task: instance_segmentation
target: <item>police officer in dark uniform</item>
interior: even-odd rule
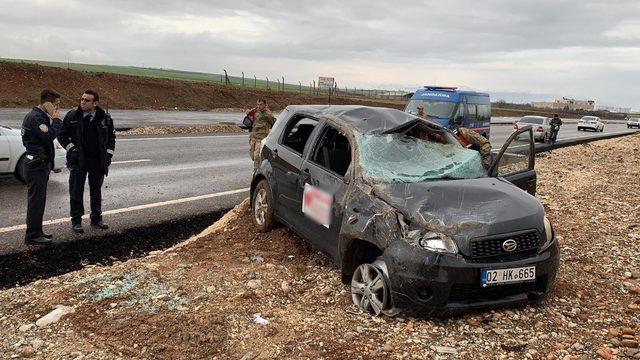
[[[62,130],[58,137],[58,141],[67,151],[67,166],[70,170],[69,186],[70,196],[70,211],[72,230],[78,233],[84,233],[81,223],[81,219],[84,214],[84,201],[83,197],[85,182],[88,176],[90,192],[90,203],[91,211],[90,218],[92,226],[103,230],[109,228],[102,220],[101,202],[102,198],[101,189],[113,156],[115,147],[115,132],[112,119],[102,108],[98,106],[99,96],[95,90],[86,90],[81,97],[79,107],[67,113],[64,119]]]
[[[27,185],[27,197],[28,202],[26,223],[25,244],[44,245],[51,243],[52,236],[44,233],[42,227],[43,216],[46,202],[47,185],[52,163],[55,157],[55,150],[53,142],[60,131],[62,126],[59,113],[60,95],[56,91],[46,89],[40,93],[40,105],[34,108],[25,116],[22,126],[22,140],[26,150],[26,156],[23,164],[25,177]]]

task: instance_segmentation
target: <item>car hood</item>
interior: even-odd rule
[[[497,178],[481,178],[479,179],[450,180],[415,183],[400,183],[378,184],[373,186],[376,195],[402,213],[414,228],[422,228],[446,234],[454,239],[464,253],[470,240],[474,238],[534,229],[544,234],[544,209],[536,198],[503,179]]]

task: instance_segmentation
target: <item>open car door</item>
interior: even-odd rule
[[[489,176],[496,177],[503,177],[515,185],[533,195],[535,195],[536,191],[537,176],[535,170],[535,147],[532,127],[528,125],[515,132],[509,137],[495,157],[493,162],[489,170]]]

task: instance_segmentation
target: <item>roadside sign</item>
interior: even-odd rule
[[[324,77],[320,76],[318,82],[318,87],[321,89],[330,89],[334,87],[335,79],[334,77]]]

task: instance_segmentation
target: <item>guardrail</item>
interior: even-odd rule
[[[535,146],[535,153],[539,153],[549,151],[555,149],[571,146],[582,144],[594,141],[601,140],[609,139],[626,136],[640,134],[640,129],[635,131],[629,131],[606,134],[596,136],[575,138],[571,139],[559,140],[553,145],[547,144],[540,144]]]

